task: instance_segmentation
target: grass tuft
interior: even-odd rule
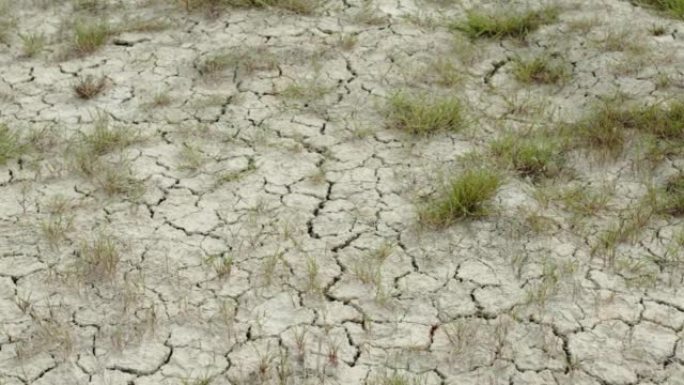
[[[388,125],[408,132],[413,134],[424,135],[442,131],[457,131],[463,128],[465,124],[463,114],[463,108],[459,99],[455,97],[440,98],[423,95],[410,95],[402,92],[398,92],[390,96],[388,101],[387,116]]]
[[[26,35],[20,34],[19,36],[22,42],[22,51],[23,57],[30,58],[37,56],[44,48],[47,41],[46,36],[42,33],[31,33]]]
[[[681,173],[669,179],[665,186],[660,193],[660,199],[658,203],[658,211],[661,213],[676,216],[684,216],[684,173]]]
[[[316,0],[182,0],[181,2],[188,12],[201,11],[211,16],[217,16],[227,8],[276,8],[303,15],[313,15],[322,3]]]
[[[534,182],[543,177],[552,177],[559,174],[564,163],[564,157],[562,153],[562,147],[560,142],[549,135],[539,133],[527,136],[522,136],[518,134],[509,134],[491,144],[491,153],[507,168],[514,170],[518,175],[531,178]]]
[[[568,79],[569,75],[569,70],[567,65],[558,61],[547,55],[541,55],[528,60],[519,59],[514,62],[513,74],[518,81],[529,84],[535,83],[538,84],[557,84],[562,83]]]
[[[681,19],[684,19],[684,0],[637,0],[637,4],[648,7],[656,9],[667,13],[674,17]]]
[[[542,26],[549,24],[557,20],[559,11],[558,8],[549,6],[541,9],[521,11],[516,10],[476,11],[469,11],[465,21],[452,23],[450,29],[463,31],[469,38],[525,38],[529,33],[533,32]]]
[[[278,58],[264,46],[258,47],[248,47],[236,48],[229,52],[216,54],[208,57],[199,62],[196,67],[201,76],[207,78],[211,78],[228,69],[236,70],[242,73],[250,74],[260,71],[267,71],[276,69],[278,65]]]
[[[97,78],[89,74],[88,76],[80,78],[76,84],[74,84],[74,91],[80,99],[88,100],[93,98],[99,94],[103,91],[106,85],[106,81],[105,77]]]
[[[137,135],[132,130],[125,127],[115,126],[111,124],[109,119],[105,116],[100,116],[95,122],[92,130],[83,135],[83,143],[88,151],[98,156],[106,154],[124,148],[138,140]]]
[[[100,234],[90,242],[86,241],[82,242],[76,254],[78,258],[76,266],[76,271],[79,277],[87,281],[99,281],[103,279],[111,280],[115,276],[120,259],[119,250],[113,237],[105,234]]]
[[[77,56],[84,56],[93,53],[106,43],[112,31],[106,21],[98,21],[100,22],[78,20],[74,23],[73,38],[71,49],[72,53]]]
[[[606,150],[614,154],[622,150],[626,139],[626,132],[631,129],[650,136],[662,142],[668,142],[679,147],[684,146],[684,100],[675,101],[668,106],[661,104],[657,104],[649,106],[622,106],[617,99],[595,107],[590,115],[571,127],[572,133],[576,135],[581,143],[595,149]]]
[[[6,164],[8,160],[19,156],[23,153],[24,147],[21,143],[18,134],[10,129],[7,125],[0,123],[0,166]]]
[[[446,227],[461,219],[478,217],[487,213],[487,201],[493,198],[501,184],[501,179],[499,175],[491,171],[483,169],[466,171],[452,180],[441,194],[425,206],[419,213],[420,220],[425,224],[436,227]]]

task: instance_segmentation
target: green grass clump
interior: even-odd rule
[[[214,16],[219,14],[227,8],[276,8],[281,9],[295,13],[306,15],[310,15],[314,13],[320,5],[319,0],[182,0],[183,5],[187,11],[203,11],[210,15]]]
[[[4,124],[0,123],[0,166],[4,165],[9,160],[16,157],[20,156],[23,152],[24,147],[20,142],[18,134],[9,129],[9,127]]]
[[[100,156],[105,155],[124,148],[134,143],[140,139],[138,133],[127,127],[113,126],[106,116],[101,116],[95,122],[91,130],[81,133],[80,137],[72,142],[69,151],[73,158],[74,166],[77,171],[86,176],[93,177],[99,174],[103,174],[100,160]]]
[[[626,139],[626,135],[629,129],[654,137],[660,142],[668,142],[676,147],[684,146],[684,100],[679,100],[667,106],[662,104],[640,107],[629,106],[625,107],[617,101],[611,101],[594,108],[594,110],[590,115],[571,127],[571,135],[576,135],[581,143],[590,147],[616,153],[622,150]]]
[[[660,201],[658,205],[658,212],[675,216],[684,216],[684,173],[681,173],[669,179],[665,186],[661,191],[660,196]]]
[[[658,10],[663,11],[677,18],[684,19],[684,0],[639,0],[636,2],[640,5],[650,7]]]
[[[466,171],[451,181],[443,192],[436,198],[427,204],[418,214],[423,223],[436,227],[446,227],[458,220],[482,216],[487,212],[487,203],[496,193],[501,184],[501,177],[494,172],[483,169]]]
[[[100,117],[95,123],[92,130],[84,134],[83,139],[83,143],[90,152],[97,156],[106,154],[117,150],[122,149],[138,140],[137,135],[132,130],[125,127],[113,126],[106,117]]]
[[[521,11],[508,9],[487,12],[481,11],[469,11],[465,21],[453,23],[451,29],[462,31],[471,38],[524,38],[530,33],[544,25],[549,24],[557,20],[559,10],[555,7],[546,7],[541,9]]]
[[[528,60],[516,60],[514,65],[513,74],[518,81],[529,84],[533,83],[540,84],[554,84],[563,83],[569,76],[569,71],[568,66],[555,60],[548,56],[538,56]]]
[[[491,147],[491,151],[496,158],[507,168],[514,170],[517,174],[524,177],[528,177],[535,181],[543,177],[552,177],[558,175],[564,162],[561,143],[549,135],[541,134],[535,134],[528,137],[510,134],[492,143]]]
[[[71,50],[77,56],[84,56],[93,53],[106,43],[112,32],[107,22],[103,21],[96,22],[92,21],[81,21],[76,21],[73,27],[73,38]]]
[[[388,101],[387,116],[388,125],[414,134],[423,135],[443,131],[457,131],[463,128],[465,124],[464,120],[462,103],[455,97],[438,98],[424,95],[409,95],[401,91],[390,96]]]
[[[23,56],[29,58],[34,57],[40,53],[44,48],[46,44],[47,40],[43,33],[31,33],[26,35],[20,34],[19,36],[22,42],[22,50]]]

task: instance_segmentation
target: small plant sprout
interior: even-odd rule
[[[306,264],[307,272],[307,289],[312,292],[320,292],[321,286],[319,278],[319,274],[320,268],[318,263],[315,257],[309,256],[307,259],[307,266]]]
[[[216,273],[218,278],[229,277],[232,271],[234,263],[234,259],[231,255],[222,254],[218,255],[212,255],[206,258],[209,265],[213,268]]]

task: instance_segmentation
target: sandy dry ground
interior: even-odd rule
[[[645,104],[664,100],[684,91],[684,22],[619,0],[560,1],[558,20],[530,34],[526,41],[489,39],[472,41],[444,26],[443,19],[460,21],[471,7],[496,5],[485,0],[440,3],[380,0],[366,5],[354,0],[326,3],[311,16],[273,9],[227,9],[217,15],[186,11],[176,3],[115,2],[97,9],[73,10],[78,2],[20,0],[4,9],[12,26],[0,47],[0,121],[36,144],[39,150],[9,159],[0,168],[0,384],[350,384],[530,384],[684,384],[684,314],[682,217],[654,216],[635,237],[597,254],[596,237],[627,214],[651,184],[684,170],[682,157],[667,157],[646,172],[630,153],[606,162],[576,151],[566,167],[573,172],[541,185],[509,173],[496,195],[490,215],[436,230],[419,224],[417,208],[436,191],[442,176],[464,168],[463,155],[483,150],[502,131],[578,120],[596,100],[620,93]],[[387,125],[383,111],[388,94],[409,89],[459,97],[467,108],[467,130],[417,137]],[[72,20],[94,16],[118,25],[156,19],[165,25],[111,34],[102,47],[90,55],[65,56]],[[562,57],[571,67],[570,79],[562,85],[523,85],[512,77],[514,59],[543,52]],[[542,192],[558,188],[608,189],[605,208],[581,216]],[[97,125],[126,132],[127,143],[107,148],[74,166],[84,135]],[[106,78],[103,92],[88,101],[77,97],[73,86],[88,75]],[[46,47],[31,58],[26,57],[19,34],[44,32]],[[227,67],[206,75],[206,62],[220,53],[234,56]],[[624,47],[608,47],[610,37],[620,40]]]

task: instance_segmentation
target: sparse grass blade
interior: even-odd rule
[[[83,241],[80,246],[77,252],[76,271],[79,277],[87,282],[104,280],[111,280],[116,273],[120,259],[119,249],[114,238],[105,234],[101,234],[90,241]]]

